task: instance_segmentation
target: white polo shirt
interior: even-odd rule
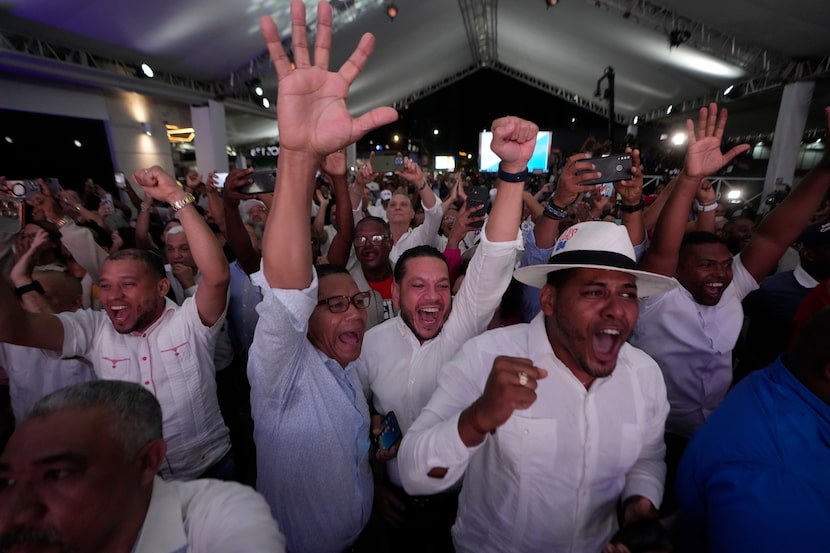
[[[129,381],[139,383],[156,396],[162,407],[164,437],[168,444],[168,452],[160,473],[166,478],[190,480],[196,478],[221,459],[230,449],[229,435],[218,406],[213,358],[216,336],[224,322],[225,314],[211,327],[202,325],[194,298],[187,298],[181,307],[166,298],[166,308],[160,318],[142,332],[121,334],[116,331],[106,313],[88,310],[57,314],[64,326],[63,357],[83,356],[89,359],[98,378]]]

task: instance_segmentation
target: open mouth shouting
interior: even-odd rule
[[[623,334],[620,329],[614,328],[601,328],[592,335],[592,347],[594,357],[602,364],[612,363],[612,368],[616,363],[617,357],[620,349],[625,341]]]

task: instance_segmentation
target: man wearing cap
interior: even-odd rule
[[[638,296],[659,294],[676,286],[670,279],[636,270],[635,254],[626,230],[612,223],[588,222],[572,226],[557,240],[549,264],[522,268],[513,274],[517,280],[541,288],[541,312],[531,323],[493,330],[467,342],[440,374],[438,388],[403,440],[397,457],[403,485],[410,494],[433,494],[450,487],[465,476],[453,538],[457,552],[601,551],[617,530],[616,504],[623,502],[622,525],[655,516],[661,500],[665,472],[663,430],[668,409],[665,388],[658,366],[650,357],[626,343],[638,316]]]

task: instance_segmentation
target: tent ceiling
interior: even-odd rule
[[[564,0],[548,11],[542,0],[395,0],[400,12],[394,23],[386,17],[384,0],[335,0],[335,33],[332,65],[342,63],[365,31],[377,35],[376,53],[352,88],[349,105],[357,114],[378,105],[409,102],[482,66],[493,67],[596,111],[605,105],[593,96],[598,80],[607,66],[613,66],[616,76],[616,110],[620,117],[630,117],[688,99],[703,98],[737,81],[760,77],[765,69],[776,73],[804,59],[826,59],[830,52],[830,37],[825,28],[830,19],[830,2],[815,0],[744,0],[687,2],[679,0]],[[252,75],[261,77],[271,98],[276,94],[276,81],[266,59],[256,20],[263,15],[272,15],[282,30],[288,27],[288,0],[215,1],[207,4],[196,0],[125,2],[94,0],[7,0],[0,4],[0,35],[19,34],[135,64],[146,62],[160,72],[228,86],[233,72],[235,93],[243,93],[244,81]],[[248,143],[274,135],[273,113],[228,103],[228,130],[231,143]],[[757,126],[773,130],[777,96],[766,94],[740,104],[738,110],[758,108]],[[688,44],[669,49],[668,33],[675,28],[691,32]],[[814,103],[825,102],[827,64],[815,71],[823,76]],[[0,48],[0,72],[20,72]],[[307,0],[310,27],[315,19],[314,0]],[[204,101],[205,94],[194,94],[192,101]],[[127,89],[130,84],[116,83],[109,85]]]

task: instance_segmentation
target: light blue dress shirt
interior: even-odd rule
[[[308,320],[317,303],[317,273],[306,290],[283,290],[269,288],[263,272],[252,275],[252,281],[263,289],[264,298],[257,308],[260,318],[249,354],[248,374],[251,386],[251,401],[257,457],[257,489],[266,499],[286,538],[287,550],[291,553],[340,553],[354,542],[368,521],[372,508],[373,483],[369,462],[370,439],[368,406],[357,375],[355,361],[344,368],[313,346],[307,338]]]

